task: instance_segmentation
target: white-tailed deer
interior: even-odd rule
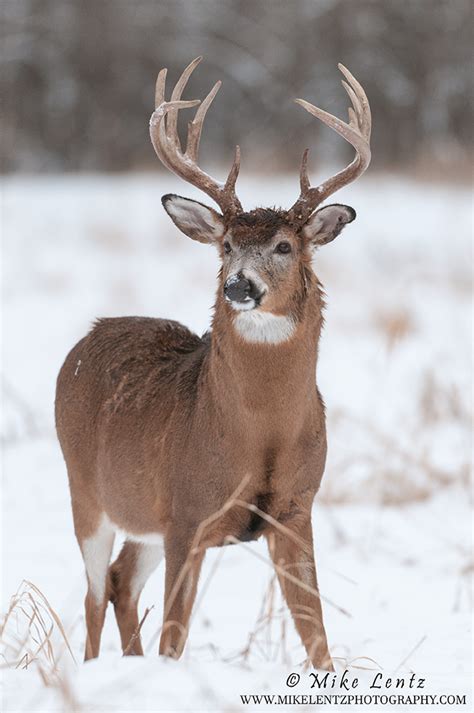
[[[165,69],[158,74],[155,109],[150,122],[151,141],[160,160],[168,169],[209,195],[222,211],[176,195],[164,195],[163,206],[177,227],[192,239],[216,246],[222,262],[211,332],[199,337],[177,322],[161,319],[130,317],[100,320],[68,355],[58,377],[56,401],[57,430],[69,476],[75,530],[87,572],[88,590],[85,602],[87,635],[85,659],[98,656],[107,602],[112,600],[125,653],[142,654],[138,625],[137,602],[146,581],[165,553],[166,561],[164,614],[159,653],[178,657],[183,649],[203,558],[206,548],[265,536],[286,599],[309,658],[315,667],[332,670],[316,577],[311,519],[312,505],[324,471],[326,455],[325,413],[315,378],[323,305],[321,286],[311,266],[314,249],[333,240],[355,216],[354,209],[340,204],[316,209],[324,199],[365,172],[370,160],[371,111],[362,87],[345,67],[339,64],[352,105],[348,124],[300,99],[295,101],[346,139],[357,150],[352,164],[317,187],[310,187],[305,151],[300,172],[301,194],[290,210],[261,209],[244,212],[234,190],[239,168],[239,148],[225,184],[220,184],[197,166],[198,149],[205,115],[219,88],[218,82],[200,105],[189,127],[186,148],[183,152],[177,132],[178,110],[198,105],[199,101],[181,101],[181,95],[200,57],[187,66],[167,102],[165,98]],[[125,532],[125,543],[116,561],[109,566],[116,530]]]

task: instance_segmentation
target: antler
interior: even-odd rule
[[[218,204],[225,215],[233,215],[242,211],[242,206],[235,193],[235,186],[240,166],[240,148],[236,146],[234,161],[224,185],[212,178],[197,165],[199,146],[205,116],[221,85],[220,80],[216,83],[203,101],[198,100],[186,101],[181,100],[182,93],[193,71],[203,58],[199,56],[187,66],[174,88],[169,102],[165,101],[165,86],[167,69],[162,69],[157,78],[155,94],[155,109],[150,120],[150,134],[152,143],[159,158],[165,167],[189,183],[202,190]],[[180,109],[193,107],[200,105],[193,120],[189,122],[186,149],[183,153],[177,130],[178,113]]]
[[[322,121],[340,135],[356,149],[356,155],[352,162],[344,169],[317,187],[311,187],[308,175],[307,162],[309,149],[304,150],[300,172],[300,196],[288,213],[289,221],[301,225],[306,221],[317,206],[333,193],[342,187],[358,178],[369,166],[371,156],[370,145],[371,123],[371,115],[369,103],[363,88],[346,67],[338,63],[338,67],[348,81],[341,80],[343,85],[352,102],[352,107],[348,108],[349,124],[301,99],[294,100],[310,113]]]

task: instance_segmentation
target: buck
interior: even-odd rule
[[[217,82],[203,102],[181,100],[183,90],[201,58],[195,59],[184,71],[167,102],[165,98],[165,68],[157,76],[155,109],[150,121],[151,142],[163,166],[208,195],[221,210],[170,193],[162,198],[163,206],[177,227],[191,239],[217,247],[221,261],[212,330],[201,338],[175,321],[140,317],[101,319],[68,355],[58,377],[56,401],[57,432],[68,470],[75,531],[84,561],[88,584],[85,606],[87,632],[85,660],[98,656],[107,603],[113,602],[124,654],[142,654],[137,606],[144,584],[165,554],[165,599],[159,653],[179,658],[185,644],[203,556],[208,548],[265,537],[283,592],[310,661],[317,668],[333,670],[323,620],[313,549],[312,504],[322,479],[326,456],[325,408],[316,384],[316,368],[324,302],[321,285],[312,268],[313,250],[331,241],[356,217],[353,208],[337,204],[317,208],[326,198],[362,174],[369,164],[371,119],[367,98],[359,82],[340,64],[351,103],[348,124],[301,99],[295,101],[353,145],[355,157],[347,167],[318,186],[310,186],[305,150],[300,171],[300,196],[289,210],[258,208],[245,213],[235,191],[240,161],[238,146],[225,185],[213,179],[198,166],[198,150],[205,115],[221,84]],[[183,152],[177,130],[178,111],[198,105]],[[116,560],[110,564],[115,532],[125,533],[125,542]]]

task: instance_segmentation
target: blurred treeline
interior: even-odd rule
[[[346,119],[347,98],[339,82],[337,63],[343,61],[363,84],[369,96],[374,116],[373,145],[374,165],[381,169],[424,167],[437,173],[462,171],[469,159],[472,117],[472,4],[470,0],[0,0],[2,16],[1,65],[3,106],[1,158],[3,171],[25,172],[145,169],[159,167],[148,139],[148,120],[153,107],[154,81],[159,67],[168,66],[170,84],[190,60],[201,53],[205,59],[190,83],[186,98],[202,97],[219,77],[225,82],[207,118],[202,148],[203,161],[229,161],[233,145],[240,142],[246,167],[269,171],[296,167],[303,147],[312,146],[313,161],[347,158],[350,148],[290,100],[298,95]]]

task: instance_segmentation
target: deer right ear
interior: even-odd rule
[[[214,244],[218,242],[223,238],[225,231],[225,226],[223,217],[213,209],[206,206],[197,201],[192,200],[173,194],[167,194],[162,197],[162,203],[164,208],[175,224],[184,234],[193,239],[203,243]]]

